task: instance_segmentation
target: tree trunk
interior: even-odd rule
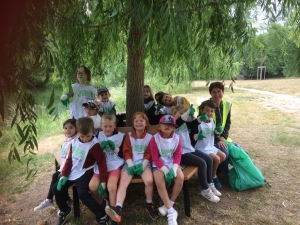
[[[143,36],[145,31],[145,27],[139,28],[135,25],[134,18],[132,18],[130,26],[129,36],[127,42],[128,55],[127,64],[127,72],[126,105],[126,122],[127,126],[131,126],[132,117],[135,112],[144,112],[143,88],[144,84],[144,70],[145,66],[142,60],[143,55],[145,51],[146,43],[143,44],[139,47],[140,42]]]

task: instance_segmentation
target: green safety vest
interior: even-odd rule
[[[222,100],[223,110],[222,109],[223,113],[222,118],[221,117],[222,123],[223,124],[221,124],[224,130],[224,128],[226,123],[227,117],[228,114],[231,108],[231,103],[227,102],[226,100]],[[213,116],[214,124],[216,128],[216,117],[214,112]],[[229,137],[225,140],[228,142],[232,142],[232,138],[231,140]]]

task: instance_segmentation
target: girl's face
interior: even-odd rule
[[[112,120],[105,119],[103,120],[102,118],[101,122],[101,126],[100,126],[106,136],[112,136],[113,133],[115,128],[116,128],[116,122]]]
[[[149,98],[151,94],[149,90],[146,88],[144,88],[144,99],[145,99]]]
[[[213,101],[221,101],[223,97],[224,93],[222,90],[223,89],[217,88],[213,88],[211,92],[211,96]]]
[[[163,136],[163,137],[168,138],[169,138],[171,134],[175,131],[175,126],[171,124],[166,124],[160,123],[159,126],[159,130],[162,132]]]
[[[142,116],[138,114],[134,119],[133,121],[133,125],[135,130],[138,131],[142,132],[145,131],[146,127],[146,120],[142,118]]]
[[[177,120],[180,116],[181,117],[182,114],[184,114],[184,111],[178,111],[174,114],[174,118]]]
[[[64,128],[64,133],[67,138],[74,136],[76,133],[76,129],[74,125],[70,123],[68,123],[64,125],[63,130]]]
[[[203,110],[202,109],[201,113],[205,112],[207,115],[208,119],[212,118],[213,115],[215,111],[214,109],[207,106],[205,106]]]
[[[77,79],[80,85],[81,84],[85,84],[87,80],[87,78],[86,74],[84,70],[84,68],[80,67],[77,71]]]
[[[167,94],[163,96],[162,100],[162,104],[164,104],[166,106],[171,106],[173,103],[173,99],[171,95],[170,95]]]
[[[98,111],[97,109],[93,109],[88,106],[84,108],[84,109],[86,113],[86,115],[90,117],[91,116],[97,115]]]

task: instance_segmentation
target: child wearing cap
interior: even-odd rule
[[[90,100],[87,102],[82,104],[82,105],[84,108],[85,112],[87,116],[88,117],[92,118],[94,122],[94,129],[93,133],[95,136],[99,136],[98,135],[100,128],[101,117],[100,116],[98,113],[101,105],[98,101],[94,100]]]
[[[150,142],[150,150],[153,162],[152,166],[154,179],[160,196],[164,204],[165,209],[167,212],[168,221],[168,225],[177,225],[177,219],[178,213],[173,207],[175,201],[181,190],[183,185],[184,177],[182,170],[179,168],[181,157],[181,145],[179,137],[175,132],[177,126],[174,117],[170,115],[165,115],[160,119],[158,127],[159,132],[153,136]],[[166,183],[169,187],[173,180],[174,180],[171,197],[169,199],[168,193],[166,187]]]
[[[100,99],[101,106],[99,110],[99,114],[102,115],[105,113],[111,113],[116,115],[115,103],[111,100],[109,99],[111,95],[106,87],[102,87],[98,89],[98,92],[97,90],[99,101]]]

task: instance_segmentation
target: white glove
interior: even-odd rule
[[[167,167],[165,166],[161,167],[160,170],[164,173],[165,177],[166,175],[169,171]]]
[[[116,144],[115,147],[114,151],[117,155],[119,152],[119,146],[118,148]]]
[[[149,165],[149,161],[145,159],[144,161],[143,159],[143,170],[145,170],[145,168]]]
[[[188,119],[190,111],[190,110],[189,108],[186,112],[181,115],[181,118],[185,121]]]
[[[177,171],[179,167],[178,164],[173,164],[172,168],[174,172],[174,176],[176,177],[177,175]]]
[[[64,94],[61,96],[61,100],[66,100],[68,97],[68,95]]]
[[[134,166],[132,159],[128,159],[127,161],[126,159],[126,162],[129,168],[130,167]]]

